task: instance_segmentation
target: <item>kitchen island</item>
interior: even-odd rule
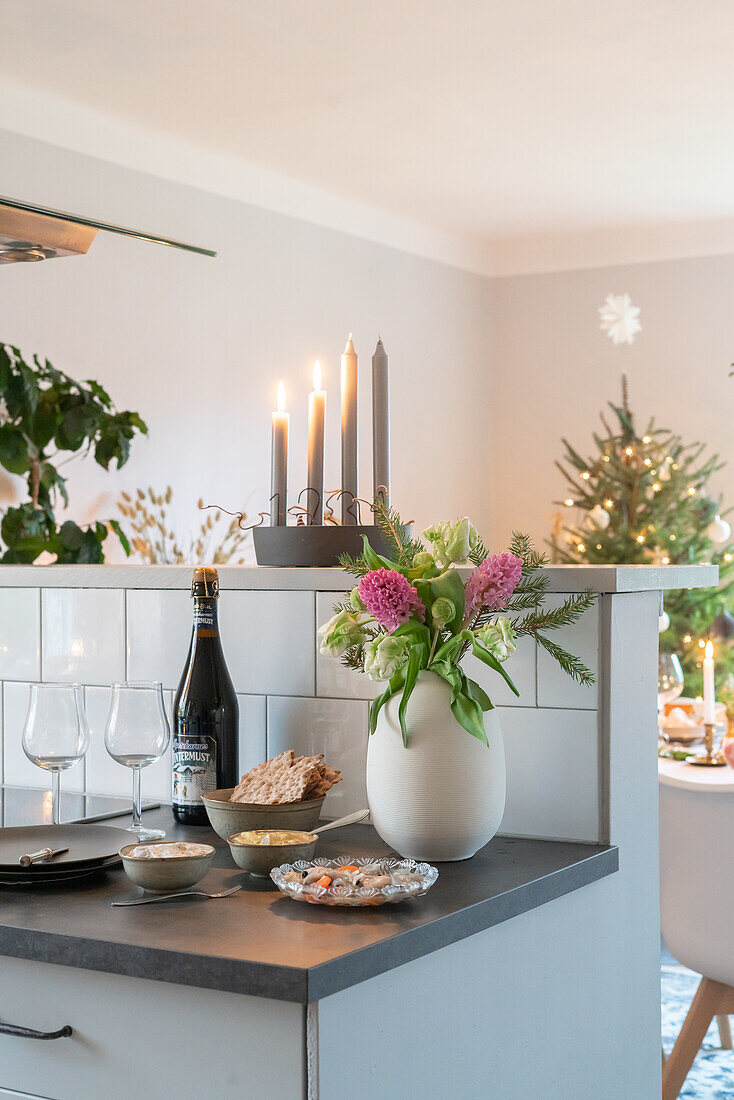
[[[365,911],[322,909],[283,897],[270,881],[253,879],[233,865],[227,846],[209,830],[176,826],[168,809],[148,812],[145,820],[166,827],[168,838],[206,840],[218,847],[214,864],[200,887],[217,891],[241,884],[243,890],[227,899],[207,901],[190,898],[131,908],[111,907],[111,901],[145,896],[119,869],[86,879],[74,887],[4,890],[0,898],[0,952],[3,956],[2,1021],[51,1032],[69,1024],[73,1035],[49,1042],[0,1035],[1,1086],[33,1095],[58,1098],[186,1095],[199,1086],[233,1097],[260,1088],[277,1097],[318,1096],[318,1081],[338,1072],[340,1042],[330,1039],[328,1022],[319,1019],[319,1005],[339,996],[342,1014],[360,1013],[359,1001],[350,1006],[350,991],[380,975],[386,986],[381,1017],[405,1013],[417,962],[429,977],[434,953],[472,938],[472,968],[481,970],[490,941],[481,942],[486,932],[616,872],[619,854],[613,846],[497,837],[471,861],[440,865],[439,879],[426,898]],[[446,988],[436,970],[435,1012],[483,1010],[480,999],[496,997],[493,980],[472,984],[459,959],[453,982]],[[351,826],[319,849],[325,857],[389,851],[369,826]],[[156,1058],[146,1059],[160,1045],[166,1057],[165,1075],[155,1090],[148,1077],[151,1065],[163,1067]],[[187,1060],[203,1026],[209,1036],[205,1056],[190,1067]],[[369,1020],[363,1020],[365,1047],[377,1040]],[[405,1049],[415,1044],[406,1018]]]
[[[504,731],[508,774],[507,805],[501,833],[481,854],[464,863],[441,865],[438,883],[424,899],[380,910],[342,912],[298,904],[240,875],[221,847],[205,886],[244,882],[243,892],[222,901],[183,900],[131,909],[110,909],[111,897],[135,892],[119,872],[59,893],[0,890],[0,1021],[51,1032],[68,1023],[73,1036],[47,1042],[0,1034],[0,1094],[70,1100],[163,1100],[207,1094],[301,1100],[449,1097],[455,1100],[615,1100],[660,1095],[659,944],[656,720],[657,630],[662,589],[716,584],[716,567],[550,567],[550,602],[590,587],[599,597],[578,623],[555,636],[598,674],[594,687],[574,684],[527,638],[507,662],[521,699],[471,672],[492,694]],[[93,736],[83,772],[67,781],[95,794],[127,795],[130,776],[111,770],[101,737],[113,679],[159,679],[170,693],[183,665],[190,626],[189,571],[180,567],[7,567],[0,571],[0,680],[3,702],[4,783],[41,786],[43,777],[23,757],[19,739],[30,684],[42,678],[83,683]],[[220,630],[240,704],[242,769],[289,747],[300,753],[322,752],[345,776],[324,803],[324,817],[334,818],[363,806],[367,708],[376,686],[318,655],[314,632],[350,581],[340,570],[221,569]],[[354,827],[318,849],[328,855],[384,850],[365,827]],[[143,795],[166,801],[171,763],[164,760],[143,777]]]

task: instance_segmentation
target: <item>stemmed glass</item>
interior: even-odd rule
[[[166,835],[164,830],[147,828],[141,825],[141,770],[158,760],[167,749],[170,739],[170,729],[164,706],[162,686],[161,682],[127,682],[113,684],[111,702],[105,732],[105,746],[109,754],[119,763],[131,769],[133,773],[132,825],[128,828],[141,840],[159,839]]]
[[[658,707],[662,714],[665,704],[671,702],[680,696],[683,690],[684,682],[683,674],[679,659],[676,654],[660,653],[658,665]]]
[[[39,683],[31,685],[29,706],[22,736],[22,747],[29,760],[37,766],[52,773],[52,824],[60,825],[60,772],[69,768],[82,759],[88,748],[90,735],[81,689],[78,684]]]

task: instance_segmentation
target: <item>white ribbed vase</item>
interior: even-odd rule
[[[400,694],[393,696],[380,712],[376,729],[369,739],[367,757],[367,794],[373,825],[384,841],[405,857],[428,861],[455,861],[470,858],[496,834],[504,813],[506,790],[505,756],[501,727],[495,710],[484,715],[489,748],[459,726],[450,709],[451,687],[433,672],[421,672],[407,706],[408,747],[403,746],[398,717]]]

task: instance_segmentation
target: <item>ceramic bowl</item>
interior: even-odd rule
[[[189,888],[201,880],[209,869],[216,850],[207,844],[209,851],[200,855],[178,856],[166,858],[144,858],[131,856],[133,849],[141,845],[140,840],[122,847],[119,853],[127,876],[137,885],[150,892],[165,893]],[[161,842],[151,842],[159,846]]]
[[[277,805],[261,805],[232,802],[228,801],[235,788],[210,791],[203,793],[203,800],[212,828],[222,838],[226,840],[235,833],[256,829],[285,829],[301,831],[310,831],[317,826],[325,796],[310,801]]]
[[[269,878],[272,870],[284,863],[312,859],[318,839],[315,835],[311,841],[300,844],[262,845],[248,843],[241,839],[241,833],[235,833],[227,839],[235,863],[255,877]]]

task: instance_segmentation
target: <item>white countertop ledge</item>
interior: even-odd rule
[[[50,588],[189,589],[193,568],[188,565],[137,565],[0,565],[0,587]],[[704,564],[659,566],[627,565],[553,565],[545,568],[551,592],[575,592],[587,589],[600,593],[621,593],[715,586],[718,580],[718,566]],[[281,568],[245,565],[218,567],[222,590],[285,590],[342,591],[352,586],[353,579],[339,568]]]

